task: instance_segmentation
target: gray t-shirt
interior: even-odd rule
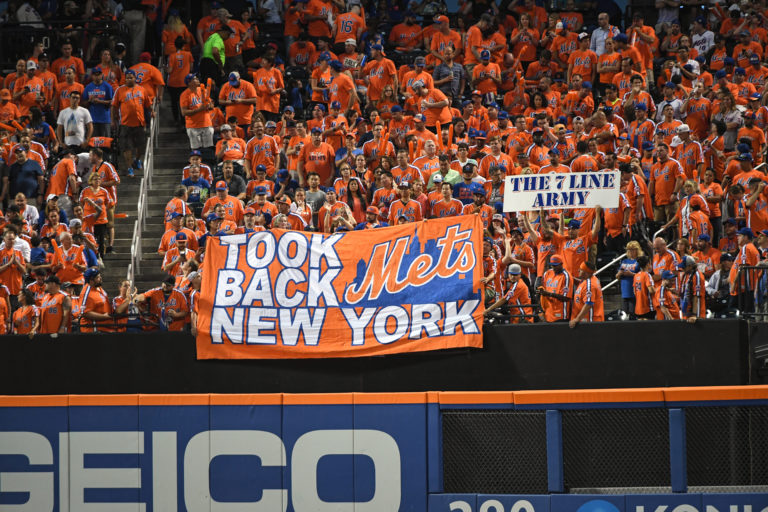
[[[247,186],[243,178],[237,175],[233,175],[231,180],[228,183],[229,194],[235,197],[241,194],[246,192]]]
[[[466,73],[463,67],[459,64],[454,62],[451,68],[444,63],[442,63],[435,68],[432,75],[434,80],[437,81],[453,74],[453,78],[450,82],[449,81],[436,87],[447,95],[451,93],[455,99],[461,96],[461,92],[459,89],[461,79],[466,77]]]
[[[320,209],[325,203],[325,193],[321,190],[314,192],[307,190],[306,193],[306,203],[310,205],[313,213],[313,225],[318,228],[317,221],[317,213]]]

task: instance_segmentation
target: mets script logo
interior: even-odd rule
[[[422,250],[417,236],[406,236],[374,246],[369,261],[359,260],[357,279],[345,291],[344,300],[350,304],[356,304],[364,300],[378,300],[383,293],[395,294],[410,286],[421,287],[437,279],[457,278],[459,274],[471,272],[476,264],[475,251],[471,242],[471,230],[459,231],[459,226],[450,226],[443,237],[431,242],[436,250],[430,251],[428,246]]]

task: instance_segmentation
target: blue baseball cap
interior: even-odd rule
[[[195,77],[196,79],[196,74],[192,73],[188,74],[187,74],[184,79],[185,85],[188,85],[190,81],[192,81]]]
[[[712,241],[710,235],[706,234],[702,234],[698,236],[698,239],[701,240],[708,242]]]
[[[482,50],[480,56],[482,61],[483,60],[489,60],[491,56],[490,51],[488,50]]]
[[[210,223],[217,220],[222,220],[222,217],[219,217],[216,213],[212,213],[207,216],[206,221],[208,223]]]
[[[265,165],[261,164],[260,164],[255,167],[254,172],[265,172],[266,174],[267,169]]]
[[[585,81],[583,82],[582,83],[582,88],[587,89],[592,89],[592,85],[590,81]]]
[[[334,71],[338,71],[339,72],[343,70],[343,65],[340,61],[336,60],[332,60],[331,62],[330,60],[330,66]]]
[[[196,149],[190,152],[190,156],[201,156],[201,151]]]
[[[737,158],[738,161],[752,161],[753,158],[751,153],[741,153]]]
[[[580,229],[581,227],[581,223],[580,221],[576,219],[573,219],[569,221],[568,225],[569,229]]]
[[[654,149],[654,145],[653,142],[649,141],[644,141],[642,144],[642,149],[645,150],[652,150]]]
[[[83,274],[85,281],[90,281],[96,276],[100,274],[100,271],[98,267],[90,267],[84,271]]]
[[[638,110],[647,111],[647,105],[644,103],[637,103],[635,106],[635,110]]]
[[[739,229],[737,233],[737,234],[749,237],[749,238],[753,238],[754,237],[754,233],[752,231],[749,227],[744,227],[740,229]]]
[[[625,34],[620,33],[613,38],[615,42],[626,43],[628,43],[628,36]]]
[[[320,134],[322,133],[322,129],[318,127],[315,127],[311,129],[311,134]]]
[[[267,187],[263,186],[257,186],[256,188],[255,186],[254,193],[256,195],[266,195],[268,194]]]
[[[402,112],[403,110],[401,106],[399,105],[395,105],[391,107],[390,111],[393,113]]]
[[[756,64],[760,63],[760,57],[756,54],[754,54],[750,56],[749,61],[750,64]]]
[[[677,275],[673,272],[668,270],[664,270],[661,274],[662,279],[676,279]]]
[[[374,44],[369,47],[373,50],[381,51],[383,50],[383,46],[380,44]]]
[[[727,56],[723,59],[724,65],[735,65],[736,63],[735,59],[733,57]]]
[[[734,71],[735,74],[738,75],[745,75],[746,73],[745,69],[741,67],[736,67]]]
[[[501,110],[498,114],[498,118],[501,119],[508,119],[509,117],[509,115],[507,111]]]
[[[335,109],[341,109],[341,103],[338,101],[334,101],[330,104],[330,108]]]

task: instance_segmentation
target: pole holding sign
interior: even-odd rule
[[[504,212],[517,212],[543,209],[548,210],[568,208],[593,208],[599,205],[605,208],[618,208],[621,180],[619,171],[608,171],[604,172],[576,173],[554,173],[507,176],[504,193]]]

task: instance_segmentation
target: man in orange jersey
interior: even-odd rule
[[[684,171],[677,160],[669,158],[669,148],[666,143],[661,143],[656,146],[657,150],[657,162],[651,166],[649,190],[654,199],[654,221],[658,223],[665,223],[675,216],[677,209],[676,198],[685,178]]]
[[[593,82],[596,77],[596,72],[598,57],[593,51],[589,49],[590,43],[590,36],[585,32],[581,32],[578,37],[578,49],[574,51],[569,55],[568,60],[567,79],[570,84],[572,74],[577,74],[581,75],[584,81]]]
[[[486,229],[490,226],[492,218],[495,213],[494,208],[486,204],[486,192],[482,185],[478,183],[473,183],[469,186],[473,197],[473,202],[465,205],[462,211],[462,215],[478,214],[483,222],[483,225]]]
[[[362,73],[368,88],[367,96],[369,101],[375,106],[381,97],[382,91],[386,85],[391,85],[394,90],[398,90],[398,82],[396,68],[393,62],[389,59],[385,58],[383,48],[381,44],[373,44],[371,47],[371,59],[363,68]]]
[[[73,318],[74,322],[79,320],[80,332],[102,332],[109,331],[114,320],[112,316],[111,302],[102,287],[102,277],[98,267],[90,267],[84,273],[85,285],[80,295],[78,318]]]
[[[242,202],[228,193],[228,188],[225,181],[221,180],[215,184],[216,194],[207,200],[203,208],[202,217],[206,217],[213,212],[215,207],[220,204],[225,207],[224,219],[233,222],[238,225],[242,224],[243,212]]]
[[[38,69],[38,65],[31,60],[26,63],[26,74],[15,81],[13,92],[13,99],[19,107],[21,115],[29,115],[30,107],[37,107],[43,109],[46,102],[45,90],[45,86],[41,78],[35,75]]]
[[[147,97],[145,90],[136,83],[136,71],[128,70],[125,74],[125,84],[121,86],[115,91],[112,103],[111,119],[113,132],[116,132],[119,119],[120,127],[119,136],[125,164],[128,168],[127,173],[130,178],[134,175],[133,165],[140,159],[144,150],[146,120],[145,119],[145,109],[149,107],[146,101]]]
[[[260,111],[266,120],[278,121],[280,117],[279,113],[280,95],[285,93],[282,71],[274,67],[274,57],[266,56],[261,58],[261,68],[253,74],[255,88],[257,92],[257,96],[256,109]]]
[[[45,289],[46,293],[40,306],[40,327],[39,332],[42,334],[63,334],[67,332],[71,308],[72,306],[70,297],[59,289],[61,282],[57,276],[51,275],[45,279]]]
[[[235,116],[237,119],[236,124],[242,128],[246,133],[251,124],[254,108],[257,102],[256,88],[249,82],[241,79],[240,75],[237,71],[233,71],[229,75],[227,83],[223,85],[219,94],[219,104],[226,106],[225,115],[227,119],[231,116]]]
[[[569,324],[570,328],[574,328],[581,322],[604,322],[604,308],[602,291],[599,279],[594,274],[595,268],[591,263],[584,261],[579,268],[579,274],[581,281],[574,294],[573,310],[573,314]]]
[[[674,271],[666,270],[661,272],[661,281],[660,286],[656,287],[653,302],[653,306],[656,311],[656,320],[679,320],[680,316],[680,311],[677,298],[674,292],[677,275]]]
[[[572,219],[568,224],[568,232],[562,247],[562,253],[565,269],[573,275],[578,273],[581,263],[589,259],[590,247],[597,242],[600,230],[602,207],[596,206],[594,212],[595,219],[590,232],[580,236],[581,222],[576,219]]]
[[[416,201],[411,198],[411,187],[410,183],[406,181],[402,181],[398,186],[399,192],[399,199],[391,203],[389,209],[389,224],[392,225],[421,221],[423,219],[421,205]]]
[[[150,322],[157,326],[154,330],[183,331],[189,312],[188,302],[184,293],[175,287],[176,280],[174,276],[168,276],[161,285],[146,292],[135,296],[135,301],[139,303],[146,303]]]
[[[317,127],[311,129],[311,143],[303,146],[299,156],[297,171],[302,185],[306,182],[307,173],[316,172],[320,178],[320,182],[321,186],[331,186],[334,173],[335,152],[330,145],[322,141],[322,130]]]
[[[698,318],[706,318],[707,309],[706,306],[706,281],[704,276],[698,269],[696,260],[692,257],[687,255],[682,257],[680,262],[676,267],[681,273],[679,292],[680,292],[680,297],[681,318],[691,323],[695,323]]]
[[[73,201],[78,195],[77,175],[76,164],[77,157],[74,151],[65,149],[58,163],[52,169],[48,181],[48,187],[46,191],[46,196],[53,194],[59,197],[59,207],[64,210],[69,218],[71,218]]]
[[[549,264],[550,268],[541,277],[541,285],[537,288],[540,298],[542,310],[542,320],[546,322],[560,322],[570,320],[573,297],[573,277],[563,268],[563,261],[561,257],[555,254],[551,256]]]
[[[253,137],[246,143],[245,162],[245,176],[251,178],[256,178],[255,170],[259,164],[266,166],[265,167],[268,178],[274,175],[276,163],[279,153],[278,145],[273,136],[265,134],[265,123],[257,116],[253,122],[252,129]]]
[[[75,71],[75,77],[81,82],[85,82],[85,67],[81,59],[72,55],[73,47],[69,41],[65,41],[61,46],[61,57],[55,60],[51,65],[51,71],[57,75],[59,82],[64,82],[66,70],[74,67]]]
[[[343,65],[338,60],[333,60],[330,64],[331,75],[332,79],[329,88],[329,98],[331,103],[338,102],[341,109],[346,115],[351,111],[359,111],[359,99],[354,82],[347,73],[342,73]]]

